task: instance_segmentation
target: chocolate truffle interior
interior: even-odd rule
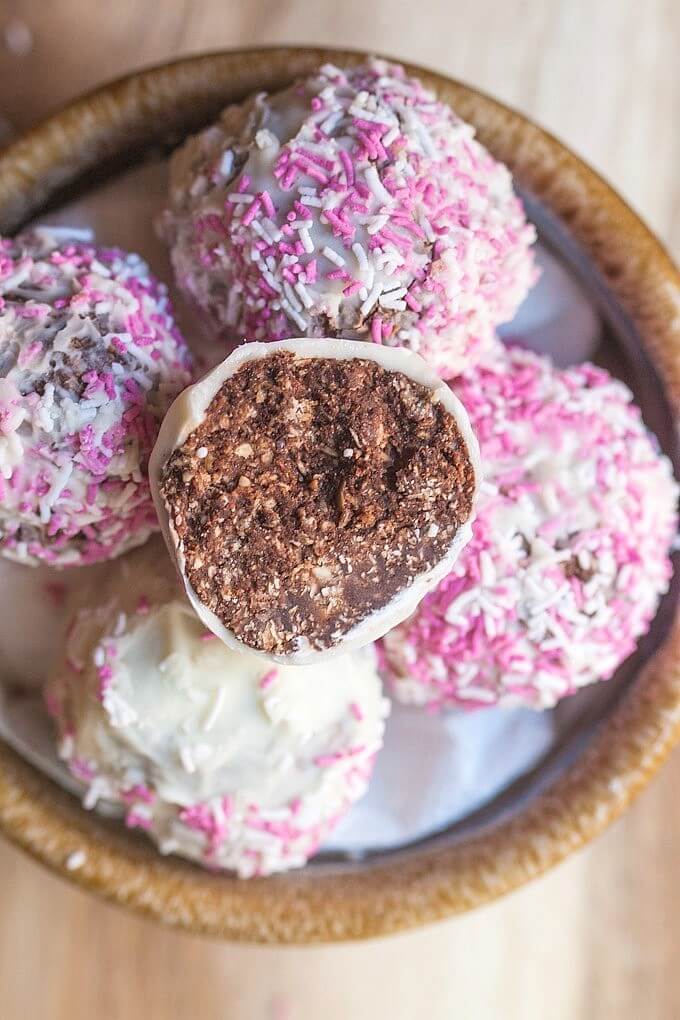
[[[453,417],[423,386],[368,359],[301,358],[292,352],[279,352],[249,362],[225,380],[205,412],[204,420],[172,454],[161,473],[161,492],[184,553],[186,576],[199,598],[240,640],[252,648],[283,656],[307,647],[323,651],[335,646],[350,629],[380,609],[444,556],[460,526],[470,517],[475,480],[468,450]]]

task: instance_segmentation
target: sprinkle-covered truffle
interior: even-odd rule
[[[210,867],[233,870],[243,878],[301,867],[365,790],[382,737],[389,705],[382,695],[373,649],[364,649],[315,668],[282,666],[275,668],[255,656],[233,652],[206,631],[169,576],[164,593],[157,577],[146,589],[150,571],[144,555],[131,577],[127,576],[98,608],[81,610],[72,624],[62,660],[48,683],[47,702],[59,730],[59,753],[85,787],[84,804],[91,809],[101,799],[122,807],[127,826],[144,830],[164,853],[177,853]],[[156,574],[164,554],[154,543]]]
[[[464,411],[451,391],[417,355],[347,340],[300,340],[244,345],[175,402],[163,424],[149,468],[159,515],[192,601],[208,627],[233,647],[253,649],[277,661],[305,661],[372,641],[408,615],[450,567],[469,535],[477,477],[477,447]]]
[[[94,247],[89,233],[44,227],[0,241],[0,553],[20,562],[70,566],[108,559],[145,540],[157,525],[148,486],[147,463],[163,413],[190,378],[188,351],[173,322],[165,287],[155,280],[140,257],[114,249]]]
[[[473,538],[446,579],[424,599],[414,616],[385,637],[383,647],[393,690],[399,701],[438,708],[518,704],[545,709],[584,686],[610,677],[647,629],[672,575],[668,550],[677,527],[676,506],[678,491],[668,459],[660,455],[625,385],[588,363],[557,372],[545,358],[514,348],[459,380],[455,389],[467,409],[480,443],[484,474]]]
[[[476,360],[492,340],[495,325],[511,319],[536,277],[531,247],[535,235],[513,190],[510,173],[475,140],[474,130],[399,66],[375,60],[346,71],[329,65],[277,95],[260,94],[224,112],[219,122],[187,141],[172,159],[169,206],[160,223],[170,247],[177,280],[226,340],[272,340],[295,336],[356,338],[419,351],[443,377],[452,377]]]

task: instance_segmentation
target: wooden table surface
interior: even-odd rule
[[[0,843],[0,1017],[4,1020],[164,1020],[187,1017],[193,1020],[451,1020],[676,1020],[680,1015],[680,817],[677,807],[680,751],[630,812],[596,844],[533,885],[477,913],[413,934],[357,946],[300,950],[231,947],[163,930],[99,903],[51,877],[12,848]],[[82,89],[121,72],[175,55],[247,44],[285,42],[333,44],[370,48],[437,68],[491,92],[546,125],[608,177],[680,258],[680,4],[678,0],[426,0],[414,5],[398,0],[242,0],[119,0],[114,4],[76,0],[0,0],[0,116],[0,133],[21,128]]]

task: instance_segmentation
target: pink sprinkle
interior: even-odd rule
[[[277,678],[279,673],[278,669],[275,668],[268,671],[261,679],[259,683],[260,688],[263,690],[267,689]]]
[[[133,808],[126,813],[125,823],[126,827],[131,828],[137,827],[147,831],[151,829],[152,825],[152,819],[139,813]]]
[[[243,226],[249,226],[258,214],[263,201],[258,197],[249,205],[242,219]]]
[[[259,196],[266,213],[271,219],[275,219],[276,211],[273,201],[267,190],[260,192]]]
[[[361,289],[362,285],[360,281],[354,280],[343,289],[344,296],[349,297],[354,295],[357,291]]]
[[[150,804],[154,803],[156,796],[149,786],[143,783],[139,783],[125,789],[121,790],[120,795],[122,800],[126,803],[132,803],[136,801],[146,804]]]
[[[351,702],[349,707],[351,713],[357,721],[361,722],[364,718],[364,714],[357,702]]]
[[[352,186],[355,180],[354,169],[351,158],[345,150],[340,149],[339,155],[345,174],[348,186]]]
[[[316,259],[311,259],[307,264],[305,270],[305,279],[307,283],[312,284],[316,282],[317,276],[317,263]]]

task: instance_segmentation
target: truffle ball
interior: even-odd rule
[[[610,677],[646,631],[672,575],[668,549],[676,532],[677,487],[668,458],[660,454],[625,385],[589,363],[558,372],[547,359],[513,348],[459,380],[455,389],[468,411],[480,443],[484,475],[472,539],[447,577],[424,599],[412,617],[385,637],[383,649],[393,692],[401,702],[439,708],[525,705],[545,709],[585,686]]]
[[[272,668],[260,658],[235,652],[207,632],[170,577],[165,583],[157,575],[165,553],[153,543],[157,563],[134,558],[98,607],[82,609],[74,618],[61,660],[47,686],[47,702],[58,726],[60,755],[85,788],[84,805],[91,808],[101,799],[123,808],[127,826],[143,829],[164,853],[176,853],[211,867],[233,870],[242,878],[301,867],[348,809],[364,793],[382,737],[389,705],[382,695],[373,649],[364,649],[314,669],[288,666]]]
[[[510,173],[475,140],[474,129],[399,66],[373,60],[345,71],[329,64],[279,94],[260,94],[225,110],[219,121],[181,146],[171,161],[169,206],[161,220],[161,230],[169,243],[178,285],[203,309],[214,328],[227,340],[274,340],[296,336],[362,339],[418,351],[444,377],[452,377],[476,360],[492,340],[496,325],[511,319],[536,277],[531,247],[535,234],[513,189]]]
[[[88,233],[40,227],[0,243],[0,553],[22,563],[72,566],[108,559],[145,540],[157,526],[147,478],[147,463],[163,414],[190,378],[188,351],[173,322],[165,287],[152,277],[146,264],[136,255],[94,245]]]

